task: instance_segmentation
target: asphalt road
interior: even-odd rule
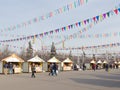
[[[42,73],[36,73],[36,78],[31,78],[31,73],[16,74],[12,75],[0,75],[0,90],[120,90],[120,69],[115,69],[117,70],[110,70],[110,72],[107,72],[103,70],[91,71],[93,70],[81,71],[73,71],[59,72],[58,76],[50,76],[49,77],[48,72]]]

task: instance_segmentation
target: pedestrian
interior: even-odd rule
[[[105,66],[105,69],[108,73],[109,67],[109,65],[107,63]]]
[[[50,73],[49,71],[49,76],[52,75],[53,77],[53,64],[51,63],[50,62],[49,69]]]
[[[32,74],[31,77],[34,78],[35,78],[35,72],[36,72],[35,68],[35,64],[33,63],[31,67]]]
[[[57,77],[57,72],[56,72],[58,69],[58,67],[56,63],[54,63],[53,68],[53,75],[56,75]]]
[[[13,65],[10,61],[9,68],[9,73],[12,74],[13,74]]]
[[[83,65],[83,71],[86,70],[86,67],[84,62]]]
[[[4,66],[4,74],[7,75],[8,71],[8,63],[5,63]]]

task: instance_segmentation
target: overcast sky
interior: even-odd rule
[[[120,6],[120,0],[88,0],[88,3],[84,3],[83,5],[65,12],[59,14],[52,17],[36,23],[32,23],[32,24],[27,26],[27,27],[18,28],[14,30],[0,32],[0,40],[5,40],[17,38],[18,34],[20,36],[24,35],[25,36],[33,35],[42,33],[66,26],[73,24],[77,22],[82,21],[107,12],[114,9],[119,6]],[[61,7],[78,0],[0,0],[0,30],[1,30],[10,26],[16,25],[21,23],[24,22],[28,22],[26,21],[31,20],[34,18],[42,16],[59,8],[63,8]],[[86,35],[90,34],[92,35],[97,34],[112,33],[116,32],[120,32],[120,14],[118,15],[114,15],[111,17],[95,25],[89,30],[81,34]],[[118,37],[114,37],[110,36],[112,37],[102,38],[82,38],[84,39],[77,38],[70,40],[66,41],[65,43],[65,47],[78,47],[85,46],[100,45],[105,44],[116,43],[120,41],[120,36]],[[40,38],[35,40],[35,44],[33,45],[37,50],[41,49],[41,41],[42,39],[42,44],[45,46],[49,46],[54,41],[55,43],[59,41],[63,40],[63,38],[49,38],[45,37],[47,38]],[[74,33],[84,27],[80,27],[67,31],[61,32],[57,34],[53,34],[53,36],[66,36]],[[26,41],[15,42],[7,43],[3,43],[5,44],[9,44],[12,46],[27,47],[28,40]],[[21,49],[17,49],[13,47],[11,47],[13,51],[14,50],[18,51]],[[62,47],[62,45],[63,44],[55,46],[58,48]],[[1,49],[3,48],[2,44],[1,46],[0,44]],[[14,34],[14,38],[13,36]]]

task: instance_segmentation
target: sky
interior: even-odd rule
[[[18,38],[20,37],[34,35],[50,31],[59,28],[73,24],[77,22],[82,21],[107,12],[114,9],[118,7],[120,7],[120,0],[88,0],[88,2],[76,8],[71,9],[71,10],[64,12],[47,19],[41,21],[36,23],[32,23],[32,24],[25,27],[18,28],[14,30],[12,30],[0,31],[0,40],[6,40]],[[36,17],[38,17],[46,15],[46,14],[71,3],[72,3],[79,0],[0,0],[0,30],[2,30],[5,28],[26,22],[35,18]],[[116,15],[114,15],[111,17],[101,22],[100,22],[87,31],[82,33],[82,35],[89,35],[87,34],[93,35],[98,34],[111,33],[120,32],[120,14]],[[64,46],[67,48],[71,47],[73,48],[85,46],[94,46],[113,43],[116,43],[120,41],[120,36],[115,37],[111,36],[112,37],[90,38],[75,38],[64,42]],[[35,39],[35,43],[33,44],[33,48],[36,50],[41,50],[42,45],[43,46],[51,46],[52,42],[58,42],[62,40],[64,40],[64,36],[68,36],[74,33],[77,33],[78,31],[87,26],[84,26],[76,28],[66,31],[52,34],[51,37],[55,37],[54,38],[50,38],[50,36]],[[0,45],[1,51],[7,44],[11,45],[10,49],[18,52],[22,49],[18,48],[14,48],[13,46],[21,47],[26,48],[28,47],[28,42],[33,40],[23,40],[21,41],[9,42],[0,43],[5,45]],[[120,47],[115,47],[117,48],[108,48],[110,52],[115,52],[120,50]],[[97,50],[88,49],[90,50],[86,50],[86,52],[91,53],[96,53],[96,51]],[[104,52],[108,49],[102,48],[100,48],[97,52]],[[58,44],[60,45],[56,45],[56,49],[58,48],[62,48],[62,44]],[[72,51],[76,54],[81,52],[81,50],[76,50],[78,51]],[[58,51],[59,52],[69,52],[69,50],[65,51],[66,50]]]

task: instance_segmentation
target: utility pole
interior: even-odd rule
[[[83,59],[82,62],[82,66],[85,62],[85,53],[82,47],[83,56],[82,54]]]
[[[78,50],[77,48],[77,52],[78,56],[77,54],[78,59],[77,57],[77,63],[79,66],[80,67],[81,67],[80,63],[80,59]]]

